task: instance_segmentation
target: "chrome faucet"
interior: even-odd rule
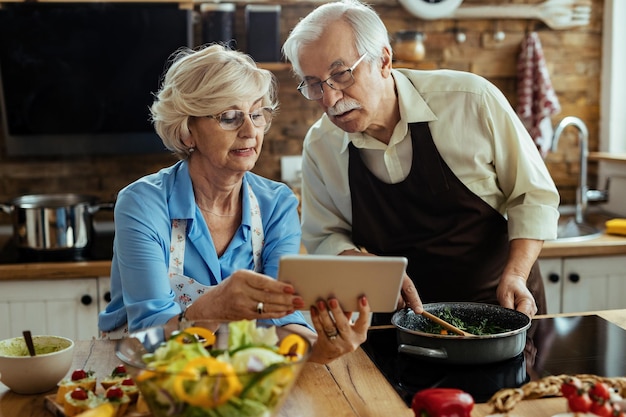
[[[580,168],[578,186],[576,193],[575,219],[576,223],[584,223],[584,214],[586,213],[588,201],[587,171],[588,153],[588,129],[584,122],[578,117],[569,116],[562,119],[555,130],[551,149],[554,153],[557,149],[559,139],[564,129],[569,126],[574,126],[579,130]]]

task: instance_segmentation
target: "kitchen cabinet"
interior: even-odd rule
[[[596,256],[594,257],[552,258],[540,258],[539,262],[544,281],[549,314],[578,312],[611,309],[617,309],[626,307],[626,256]]]
[[[110,299],[109,292],[109,277],[93,277],[89,278],[42,280],[4,281],[0,282],[0,339],[19,336],[23,330],[29,330],[34,334],[51,334],[64,336],[76,340],[98,337],[97,319],[99,311],[103,308]]]

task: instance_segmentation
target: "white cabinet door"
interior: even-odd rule
[[[563,278],[562,273],[562,258],[543,258],[539,260],[539,264],[544,284],[547,304],[547,314],[553,314],[560,313],[562,308],[562,282]]]
[[[566,313],[626,308],[626,256],[600,256],[596,257],[558,258],[541,258],[539,262],[543,277],[548,303],[548,313]]]
[[[563,262],[563,278],[562,309],[563,313],[611,309],[626,308],[626,256],[604,256],[602,257],[572,258],[565,258]]]
[[[68,337],[74,340],[87,339],[98,336],[97,323],[97,316],[99,308],[97,278],[85,278],[83,279],[24,281],[4,281],[0,283],[0,338],[15,337],[21,335],[23,330],[29,330],[34,334],[53,334]]]
[[[110,277],[98,277],[98,293],[99,297],[98,300],[98,304],[99,310],[103,310],[110,301],[111,300],[110,287]]]

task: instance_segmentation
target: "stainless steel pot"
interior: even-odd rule
[[[399,310],[392,316],[392,322],[397,329],[398,351],[433,361],[443,361],[447,363],[472,364],[482,364],[498,362],[518,356],[525,348],[527,331],[531,324],[531,319],[521,312],[490,304],[462,302],[443,302],[423,305],[426,311],[439,316],[447,309],[455,316],[468,323],[479,323],[482,319],[487,318],[489,323],[511,330],[502,333],[487,335],[466,337],[455,335],[442,335],[425,332],[428,324],[428,319],[408,309]]]
[[[6,204],[0,204],[0,208],[7,213],[12,215],[13,222],[14,238],[18,249],[45,251],[76,250],[80,251],[88,248],[91,243],[91,237],[93,229],[92,215],[101,209],[113,209],[113,203],[105,203],[99,204],[97,198],[91,195],[69,194],[41,194],[27,195],[16,198]]]

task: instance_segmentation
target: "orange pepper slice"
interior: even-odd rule
[[[288,334],[280,343],[279,347],[278,352],[283,355],[289,357],[290,360],[295,361],[304,356],[308,348],[308,344],[302,336],[295,334]]]
[[[151,379],[156,378],[161,375],[167,372],[167,365],[162,365],[158,367],[140,370],[140,373],[132,379],[136,382],[142,382]]]
[[[188,362],[179,375],[176,376],[173,382],[173,389],[179,399],[195,406],[209,408],[213,408],[223,404],[232,397],[241,393],[243,387],[231,364],[220,361],[212,357],[199,357]]]
[[[172,339],[177,341],[180,343],[186,343],[198,341],[202,341],[203,346],[207,347],[215,344],[216,340],[215,334],[210,330],[205,328],[199,327],[190,327],[183,330],[179,333],[173,336]],[[189,340],[191,336],[193,336],[193,340]]]

